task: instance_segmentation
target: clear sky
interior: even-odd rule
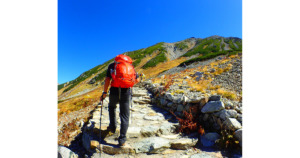
[[[140,0],[58,0],[58,81],[60,84],[74,79],[84,72],[122,53],[148,47],[159,42],[176,42],[190,37],[203,38],[214,35],[218,35],[226,37],[237,37],[242,38],[242,0]]]

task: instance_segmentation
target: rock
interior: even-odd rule
[[[185,107],[181,104],[180,103],[177,107],[177,112],[182,112],[184,108]]]
[[[197,72],[193,75],[198,76],[200,76],[204,73],[202,72]]]
[[[189,103],[199,103],[202,98],[200,97],[194,97],[196,98],[191,98],[189,99]]]
[[[185,96],[183,96],[182,100],[183,104],[185,104],[189,102],[190,102],[189,98]]]
[[[197,78],[196,76],[196,81],[199,81],[202,77],[203,76],[198,76]]]
[[[146,137],[150,137],[153,136],[158,135],[159,129],[159,127],[155,126],[145,126],[147,127],[142,127],[140,132],[142,136]]]
[[[183,95],[179,94],[181,95],[173,96],[173,102],[176,103],[181,103],[183,100]]]
[[[139,127],[130,127],[129,125],[127,132],[127,136],[130,138],[136,138],[140,136],[141,128]]]
[[[160,153],[166,149],[170,147],[170,143],[168,139],[157,137],[151,137],[143,139],[142,140],[134,144],[134,146],[136,153]]]
[[[232,102],[228,101],[226,101],[225,104],[225,108],[228,109],[234,109],[234,106]]]
[[[242,103],[238,103],[238,107],[242,107]]]
[[[200,136],[201,140],[201,144],[205,147],[210,147],[214,146],[217,139],[220,139],[221,136],[217,133],[207,133],[202,136]]]
[[[242,115],[241,114],[237,114],[237,119],[242,125]]]
[[[152,116],[145,115],[143,118],[144,120],[157,121],[161,121],[165,119],[161,116],[160,115]]]
[[[240,129],[234,132],[234,137],[238,139],[240,145],[242,148],[242,129]]]
[[[233,131],[237,131],[235,130],[242,128],[241,124],[234,118],[227,118],[229,119],[225,119],[227,120],[223,122],[225,123],[223,123],[227,129],[229,129]]]
[[[235,108],[235,109],[238,113],[242,114],[242,110],[238,107]]]
[[[216,71],[213,67],[211,70],[210,68],[210,72],[213,73]]]
[[[133,93],[132,96],[134,97],[147,96],[147,93]]]
[[[151,103],[155,104],[156,103],[156,99],[155,98],[151,98]]]
[[[148,80],[143,82],[145,83],[143,84],[150,85],[152,84],[152,81],[150,80]]]
[[[98,147],[99,146],[99,142],[95,140],[92,140],[90,143],[91,150],[92,149],[94,149]]]
[[[134,148],[130,147],[129,147],[125,145],[125,147],[121,147],[121,148],[117,146],[105,145],[102,146],[102,151],[105,153],[112,155],[121,154],[133,154],[135,153]]]
[[[212,156],[208,154],[203,152],[204,153],[196,154],[193,155],[189,158],[215,158],[213,157]]]
[[[160,103],[163,107],[164,106],[168,103],[164,98],[160,98]]]
[[[210,113],[219,111],[224,109],[225,108],[223,102],[219,101],[211,101],[207,102],[201,110],[202,113]]]
[[[221,110],[219,113],[218,111],[219,115],[218,117],[219,117],[224,120],[226,120],[228,118],[236,118],[237,116],[237,112],[234,110],[227,110],[225,109]]]
[[[63,146],[58,146],[58,158],[78,158],[78,155],[74,153],[74,152],[67,148]]]
[[[173,106],[173,102],[169,102],[168,104],[167,102],[167,107],[172,107]]]
[[[213,95],[209,97],[209,101],[220,101],[221,100],[221,96],[219,95]]]
[[[194,146],[195,146],[195,145],[197,142],[197,140],[188,138],[179,138],[181,139],[177,139],[171,142],[171,148],[174,149],[185,150]]]
[[[87,83],[90,84],[94,84],[96,82],[95,78],[93,78]]]
[[[160,133],[165,135],[168,134],[169,134],[175,130],[175,126],[173,124],[169,123],[165,123],[161,124],[161,125],[159,129]]]
[[[200,110],[208,101],[208,97],[202,97],[199,104],[200,104]]]
[[[167,99],[171,101],[173,100],[173,97],[171,93],[168,92],[165,94],[166,98]]]
[[[209,114],[204,114],[203,121],[207,121],[207,120],[209,116]]]

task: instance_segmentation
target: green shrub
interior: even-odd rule
[[[108,61],[101,65],[99,65],[85,72],[78,77],[74,80],[70,81],[69,84],[70,86],[63,91],[63,93],[68,91],[75,87],[77,85],[81,82],[88,78],[92,75],[102,70],[111,63],[114,59],[114,58],[109,60]],[[100,67],[102,66],[102,67],[99,71],[98,68]]]
[[[222,49],[223,51],[225,47],[225,46],[224,42],[221,47]]]
[[[150,55],[155,51],[166,52],[166,50],[163,46],[164,42],[159,42],[161,43],[158,43],[145,49],[140,49],[138,50],[125,53],[125,54],[129,56],[134,60],[133,65],[133,66],[137,66],[141,61],[142,59],[148,55]]]
[[[188,46],[186,43],[187,42],[179,42],[181,43],[177,43],[176,42],[175,47],[181,50],[182,50],[189,47]]]
[[[203,40],[199,40],[195,43],[197,43],[195,47],[194,47],[186,53],[183,55],[181,56],[185,57],[189,57],[196,54],[200,54],[204,55],[209,53],[209,52],[213,50],[214,51],[220,51],[215,48],[208,47],[204,49],[202,48],[206,45],[209,45],[213,43],[214,40],[212,39],[201,39]]]
[[[141,68],[146,69],[150,67],[155,67],[158,63],[166,61],[167,59],[164,53],[162,52],[155,57],[148,61],[148,62]]]
[[[61,84],[58,85],[58,90],[62,89],[63,88],[65,83]]]
[[[95,81],[99,81],[105,78],[106,76],[107,71],[104,70],[103,72],[99,74],[94,77]]]
[[[232,38],[226,41],[226,43],[228,43],[231,49],[235,50],[236,51],[242,51],[242,41],[240,39]],[[235,45],[236,43],[237,47]]]
[[[181,63],[179,66],[183,66],[184,64],[188,65],[193,63],[195,62],[207,60],[218,56],[221,55],[225,55],[229,52],[225,51],[221,51],[216,53],[211,53],[198,57],[191,59]]]

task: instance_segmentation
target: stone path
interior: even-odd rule
[[[101,105],[98,105],[92,114],[92,118],[90,119],[88,124],[84,127],[82,139],[82,143],[85,149],[95,158],[100,156],[100,152],[102,152],[102,157],[125,157],[188,157],[193,154],[198,153],[193,147],[198,142],[197,136],[193,137],[183,137],[174,131],[179,124],[175,118],[170,113],[151,104],[151,95],[147,90],[142,87],[133,87],[133,104],[131,109],[130,124],[127,133],[126,147],[121,147],[117,146],[118,142],[117,139],[119,135],[120,126],[119,111],[119,104],[117,107],[117,117],[118,125],[116,133],[114,134],[107,132],[106,129],[109,124],[108,103],[108,96],[103,103],[103,109],[101,131],[101,141],[100,138],[100,115]],[[208,157],[220,157],[218,156],[212,156],[217,153],[208,153]]]

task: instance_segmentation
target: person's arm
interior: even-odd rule
[[[103,92],[101,98],[100,96],[100,101],[101,101],[106,98],[107,93],[108,89],[109,86],[111,82],[111,78],[107,77],[106,76],[104,87],[104,94]]]
[[[137,78],[136,81],[136,83],[140,82],[140,78]]]

